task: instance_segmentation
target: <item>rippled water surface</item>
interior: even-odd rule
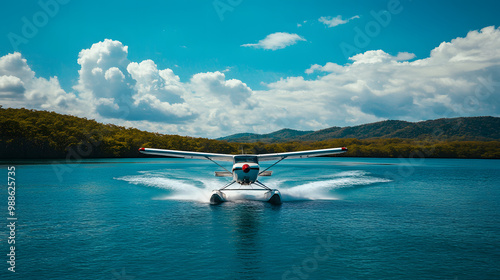
[[[16,273],[7,271],[8,230],[4,225],[0,232],[1,268],[0,279],[500,279],[500,206],[500,162],[495,160],[470,160],[426,159],[412,162],[398,159],[316,158],[303,160],[286,160],[273,168],[273,176],[260,178],[264,184],[281,191],[284,202],[281,206],[241,198],[259,199],[251,194],[234,194],[235,201],[212,207],[208,202],[211,191],[226,184],[230,178],[215,178],[212,173],[219,167],[207,161],[179,159],[133,159],[87,160],[74,165],[63,162],[2,162],[2,176],[7,182],[7,166],[16,166]],[[7,188],[3,183],[0,200],[4,206],[3,221],[7,224]]]

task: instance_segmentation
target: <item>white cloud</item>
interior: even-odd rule
[[[78,84],[74,87],[89,104],[94,104],[96,114],[104,118],[121,119],[136,121],[143,120],[178,123],[195,116],[184,103],[181,97],[185,90],[171,69],[159,70],[152,60],[146,60],[140,63],[130,62],[128,58],[128,47],[117,41],[107,39],[102,42],[93,44],[90,49],[85,49],[80,52],[78,62],[82,66],[79,71],[80,77]]]
[[[17,52],[0,57],[0,75],[7,75],[17,77],[22,80],[28,80],[33,79],[35,74],[30,68],[27,64],[26,59],[22,58],[21,53]]]
[[[310,68],[305,71],[305,73],[310,74],[311,74],[315,71],[330,72],[342,72],[344,68],[343,67],[343,66],[330,62],[328,62],[324,65],[326,66],[322,66],[317,64],[312,65]]]
[[[416,55],[412,53],[405,52],[401,52],[396,56],[396,60],[401,61],[411,60],[412,59],[416,57]]]
[[[191,80],[191,87],[195,95],[210,96],[210,98],[216,98],[217,102],[224,102],[224,100],[230,101],[230,104],[234,106],[245,106],[249,104],[245,102],[252,93],[251,89],[244,83],[236,79],[226,80],[224,74],[218,71],[216,72],[200,73],[193,76]]]
[[[173,70],[169,69],[162,70],[158,70],[156,64],[151,60],[146,60],[139,63],[132,62],[127,67],[127,71],[136,82],[134,89],[135,88],[137,96],[142,96],[147,94],[151,94],[159,98],[162,102],[177,103],[183,103],[182,96],[186,94],[183,84],[180,82],[180,78],[174,74]]]
[[[188,92],[180,81],[179,77],[175,75],[171,69],[158,70],[156,64],[151,60],[146,60],[139,63],[132,62],[128,65],[127,70],[135,82],[132,108],[136,108],[132,119],[141,119],[142,114],[142,118],[157,121],[171,122],[178,123],[190,118],[194,117],[194,113],[185,103],[183,97]],[[145,114],[150,116],[148,118],[144,118]]]
[[[57,77],[52,77],[48,80],[43,78],[37,78],[34,71],[28,66],[27,62],[20,53],[17,52],[0,57],[0,101],[4,107],[23,107],[35,109],[52,110],[62,113],[69,113],[82,116],[87,116],[82,102],[72,93],[66,93],[61,87]]]
[[[0,76],[0,96],[6,97],[8,96],[14,98],[18,95],[22,94],[26,91],[25,90],[24,84],[20,78],[13,76],[7,75],[3,75],[5,76]]]
[[[56,76],[47,79],[36,76],[19,52],[0,57],[0,102],[5,107],[21,107],[52,110],[143,129],[165,133],[209,137],[216,137],[239,132],[268,132],[286,127],[307,130],[319,129],[332,126],[354,125],[386,119],[419,120],[446,117],[487,115],[500,116],[500,29],[488,27],[478,31],[469,32],[465,37],[442,43],[432,51],[429,57],[415,60],[415,54],[403,52],[393,55],[380,50],[372,50],[350,57],[351,63],[343,65],[329,62],[322,65],[314,64],[304,73],[318,75],[312,76],[285,77],[267,85],[267,89],[255,91],[241,80],[227,78],[224,72],[207,72],[194,74],[189,81],[183,81],[170,69],[160,69],[151,59],[132,63],[127,59],[128,49],[119,42],[108,40],[94,44],[90,49],[82,50],[78,60],[81,66],[78,83],[74,87],[75,93],[63,91]]]
[[[272,50],[282,49],[288,46],[294,45],[299,41],[305,41],[307,40],[297,34],[293,34],[284,32],[276,32],[269,35],[255,44],[244,44],[240,46],[247,47],[251,47]]]
[[[301,22],[303,23],[297,23],[297,27],[301,27],[308,22],[306,21],[308,20],[304,20],[304,21]]]
[[[108,102],[112,99],[120,103],[116,105],[125,105],[130,102],[130,99],[133,94],[131,83],[133,82],[129,77],[124,74],[129,63],[127,58],[128,52],[128,47],[117,41],[107,39],[103,41],[93,44],[90,49],[84,49],[79,53],[78,62],[80,66],[78,84],[74,86],[74,89],[79,92],[81,97],[85,98],[90,103],[101,98],[107,98]],[[113,115],[116,112],[106,112]]]
[[[318,21],[323,23],[329,27],[334,27],[340,25],[345,24],[354,19],[356,19],[361,18],[357,15],[352,17],[344,20],[341,15],[339,15],[335,17],[328,16],[330,17],[320,17],[318,20]]]
[[[381,50],[369,51],[351,57],[352,63],[342,66],[330,62],[323,65],[313,65],[305,72],[310,74],[316,71],[328,73],[313,80],[294,79],[290,78],[270,84],[268,94],[284,98],[300,89],[306,89],[307,97],[323,95],[322,103],[316,104],[316,110],[329,117],[333,121],[325,126],[344,124],[359,124],[359,120],[387,118],[410,120],[418,120],[445,117],[485,115],[499,115],[500,71],[500,30],[488,26],[480,31],[472,31],[466,37],[455,39],[448,43],[443,43],[431,52],[431,57],[410,62],[406,61],[415,58],[415,54],[403,53],[393,56]],[[341,115],[332,112],[332,106],[345,107]]]
[[[405,52],[401,52],[396,56],[392,56],[388,54],[381,50],[374,51],[369,51],[355,55],[349,59],[354,61],[354,64],[371,64],[385,62],[390,62],[410,60],[416,56],[412,53]]]

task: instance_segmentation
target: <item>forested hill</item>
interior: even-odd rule
[[[99,123],[94,120],[59,114],[52,112],[23,109],[5,109],[0,107],[0,160],[11,159],[55,159],[78,160],[85,158],[118,157],[146,157],[138,152],[138,148],[146,147],[232,154],[238,154],[242,149],[246,152],[252,154],[285,152],[346,146],[350,148],[348,152],[338,156],[365,157],[416,157],[479,158],[500,158],[500,141],[448,141],[442,137],[419,140],[395,138],[361,139],[348,138],[313,141],[324,136],[313,139],[316,132],[306,134],[291,130],[281,130],[269,136],[285,140],[289,138],[300,139],[305,141],[274,143],[255,142],[251,143],[233,143],[203,138],[184,137],[176,135],[165,135],[112,125]],[[497,118],[482,118],[476,125],[477,135],[487,135],[480,131],[498,130]],[[452,129],[462,133],[462,128],[445,120],[439,127],[446,131]],[[391,124],[382,122],[372,135],[382,134],[387,135]],[[401,126],[397,135],[411,135],[412,131]],[[342,132],[345,138],[356,134],[345,128]],[[429,134],[437,132],[424,126],[420,130]],[[357,129],[364,131],[361,125]],[[339,133],[340,129],[331,133]],[[480,123],[486,119],[487,123]]]
[[[307,132],[295,131],[287,137],[283,137],[280,131],[261,135],[252,133],[250,137],[244,134],[237,134],[218,139],[230,142],[255,142],[260,141],[266,143],[275,143],[291,141],[322,141],[331,139],[352,138],[361,139],[384,138],[421,139],[451,140],[466,141],[483,141],[500,140],[500,118],[496,117],[466,117],[462,118],[440,119],[419,122],[415,123],[403,121],[390,120],[350,127],[333,127],[313,132]],[[274,137],[279,134],[282,137]]]
[[[49,158],[60,159],[68,158],[77,159],[81,158],[118,157],[139,157],[138,147],[150,147],[176,149],[195,151],[217,151],[223,153],[235,153],[239,150],[238,145],[230,144],[226,142],[200,138],[184,137],[176,135],[165,135],[142,131],[132,128],[127,128],[109,124],[102,124],[92,120],[52,112],[23,109],[6,109],[0,108],[0,159],[12,158],[23,159]]]
[[[301,131],[290,129],[283,129],[272,133],[266,134],[242,133],[236,134],[226,137],[219,138],[216,140],[222,140],[230,142],[252,143],[253,142],[265,142],[269,143],[276,142],[286,142],[291,140],[296,139],[304,135],[311,134],[315,131]]]

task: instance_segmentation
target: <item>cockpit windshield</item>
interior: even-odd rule
[[[239,156],[239,155],[234,157],[234,163],[240,163],[245,162],[258,163],[258,160],[256,156],[251,156],[243,155]]]

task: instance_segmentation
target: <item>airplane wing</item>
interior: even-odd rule
[[[335,154],[347,152],[347,148],[343,147],[339,148],[332,148],[326,149],[312,150],[293,152],[278,153],[270,154],[265,154],[257,155],[259,163],[261,161],[281,160],[284,159],[306,158],[320,156]]]
[[[139,148],[139,152],[146,154],[172,157],[176,157],[192,159],[207,159],[223,161],[228,161],[233,162],[233,155],[225,154],[210,153],[196,152],[185,151],[171,150],[163,149],[143,148]]]
[[[184,151],[161,149],[145,148],[140,148],[139,151],[144,154],[164,156],[171,157],[176,157],[192,159],[206,159],[224,161],[233,161],[234,155],[227,154],[209,153],[198,152]],[[265,154],[255,155],[258,157],[258,161],[267,161],[287,159],[305,158],[328,155],[342,153],[347,152],[347,148],[344,147],[340,148],[332,148],[326,149],[312,150],[292,152]]]

